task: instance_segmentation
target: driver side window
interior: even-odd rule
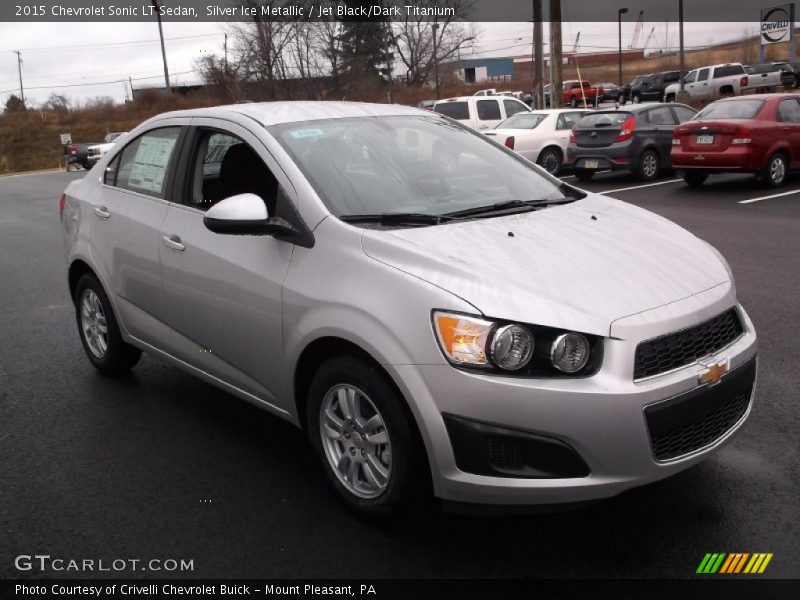
[[[247,144],[235,136],[218,131],[209,130],[202,133],[196,146],[193,158],[193,173],[190,184],[190,195],[186,203],[190,206],[203,210],[207,210],[216,203],[231,196],[246,193],[256,194],[264,200],[270,216],[274,216],[276,212],[276,201],[278,193],[278,181],[254,150]]]

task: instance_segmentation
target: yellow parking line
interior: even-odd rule
[[[737,202],[743,204],[747,204],[775,198],[782,197],[794,194],[800,193],[800,189],[796,190],[773,194],[765,196],[748,199]]]

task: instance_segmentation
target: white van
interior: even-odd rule
[[[461,96],[437,101],[432,110],[443,114],[472,128],[478,130],[492,129],[505,119],[517,113],[530,111],[528,106],[516,98],[505,96]]]

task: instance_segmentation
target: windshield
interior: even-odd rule
[[[535,129],[547,116],[546,114],[536,113],[517,113],[499,124],[495,129]]]
[[[716,102],[711,104],[697,114],[693,120],[728,119],[752,119],[758,114],[764,104],[764,100],[752,99],[743,100]]]
[[[539,173],[530,163],[463,126],[435,115],[411,116],[342,118],[280,124],[268,128],[310,181],[330,212],[337,216],[369,215],[391,213],[407,213],[440,215],[512,201],[527,200],[557,201],[566,199],[559,185]]]
[[[597,112],[584,116],[580,121],[578,126],[582,128],[593,127],[605,127],[618,126],[631,116],[631,113],[619,111],[612,112]]]

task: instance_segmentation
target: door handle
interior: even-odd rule
[[[94,206],[94,212],[97,217],[103,219],[108,219],[112,215],[108,211],[107,206]]]
[[[180,251],[185,251],[185,246],[181,242],[180,236],[174,235],[168,236],[162,236],[162,240],[165,246],[173,250]]]

